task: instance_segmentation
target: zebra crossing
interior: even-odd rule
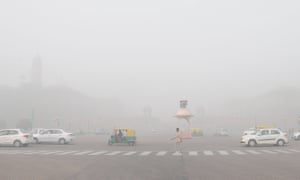
[[[249,149],[242,150],[238,149],[236,150],[211,150],[195,151],[197,150],[189,151],[112,151],[102,150],[98,151],[92,150],[64,150],[66,151],[60,150],[20,150],[0,150],[0,157],[4,155],[28,155],[28,156],[32,155],[37,156],[35,155],[46,156],[71,156],[75,157],[76,156],[121,156],[125,157],[136,156],[140,157],[153,156],[161,157],[166,156],[189,156],[194,157],[198,156],[211,157],[221,156],[219,157],[236,156],[241,156],[252,155],[257,156],[265,154],[271,155],[286,154],[284,155],[296,154],[300,154],[300,150],[296,149],[274,149],[270,150],[262,149],[253,150]]]

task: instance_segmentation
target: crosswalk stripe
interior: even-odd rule
[[[168,152],[166,151],[161,151],[157,153],[156,156],[163,156]]]
[[[232,150],[232,152],[236,153],[235,154],[241,155],[245,155],[248,154],[239,150]]]
[[[299,154],[300,150],[292,149],[287,149],[290,151],[294,152],[298,152]]]
[[[176,156],[182,156],[182,153],[178,151],[175,152],[171,155]]]
[[[23,152],[25,151],[9,151],[11,152],[6,152],[6,154],[11,154],[9,155],[18,154]]]
[[[39,153],[43,155],[48,155],[64,152],[62,151],[53,151],[51,152]]]
[[[106,151],[101,151],[97,152],[89,154],[90,155],[95,156],[96,155],[100,155],[108,152]]]
[[[204,155],[209,156],[213,156],[215,154],[211,151],[204,151],[204,153],[203,151]]]
[[[272,154],[276,154],[278,153],[270,150],[261,150],[262,152]]]
[[[94,151],[82,151],[84,152],[79,152],[72,155],[82,155],[87,154],[92,152]]]
[[[252,150],[247,150],[247,152],[253,154],[257,155],[262,154],[260,152]]]
[[[229,155],[229,153],[227,151],[221,150],[219,151],[218,151],[220,155]]]
[[[189,151],[189,156],[197,156],[198,154],[198,152],[196,151]]]
[[[143,152],[140,154],[138,155],[141,156],[146,156],[152,153],[152,151],[147,151]]]
[[[27,155],[31,155],[41,153],[46,152],[48,151],[34,151],[30,152],[26,152],[21,154]]]
[[[274,150],[274,151],[286,154],[290,154],[291,152],[283,150],[278,149]]]
[[[138,153],[136,151],[133,151],[129,152],[126,153],[122,155],[124,156],[128,156]]]
[[[56,155],[65,155],[75,153],[79,151],[68,151],[66,152],[59,153]]]
[[[154,151],[140,151],[142,152],[136,151],[94,151],[88,150],[90,151],[76,151],[46,150],[39,150],[41,151],[35,150],[2,150],[0,153],[1,154],[13,155],[17,154],[32,155],[49,155],[53,154],[58,155],[88,155],[92,156],[101,155],[113,156],[119,154],[125,156],[134,156],[132,155],[141,156],[148,156],[152,154],[153,153],[154,156],[164,156],[169,153],[173,156],[182,156],[184,152],[178,151],[173,152],[167,151],[158,151],[154,153],[153,152]],[[300,150],[296,149],[264,149],[256,148],[258,149],[230,150],[204,150],[202,153],[206,156],[213,156],[218,154],[223,156],[227,156],[232,154],[242,155],[251,154],[255,155],[266,154],[275,154],[282,153],[287,154],[296,153],[300,153]],[[200,152],[198,151],[187,151],[184,153],[187,153],[189,157],[190,156],[198,156]]]
[[[0,151],[0,154],[5,154],[11,151]]]
[[[116,155],[122,153],[122,151],[114,151],[112,152],[104,155],[111,156]]]

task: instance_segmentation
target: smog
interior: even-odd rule
[[[11,133],[21,134],[29,141],[14,139],[10,142],[6,139],[0,149],[0,179],[21,179],[23,172],[26,179],[208,179],[300,179],[295,166],[300,164],[293,159],[299,158],[300,146],[297,140],[300,136],[300,48],[299,1],[260,1],[242,2],[234,0],[222,1],[172,1],[168,0],[140,1],[135,0],[123,1],[87,1],[71,0],[57,1],[17,0],[0,2],[0,144],[5,137]],[[222,173],[217,161],[201,164],[207,156],[212,158],[218,155],[222,157],[245,155],[250,164],[248,168],[230,164],[227,172]],[[259,141],[271,141],[250,139],[245,140],[245,135],[252,134],[263,137],[264,129],[269,129],[269,133],[282,134],[284,139],[270,138],[275,141],[261,146]],[[256,169],[255,162],[262,162],[258,156],[253,159],[247,157],[251,155],[266,156],[266,166],[281,161],[283,166]],[[30,169],[23,170],[13,164],[21,164],[26,161],[39,164],[32,166],[39,169],[37,174],[33,175]],[[64,134],[69,138],[59,138],[45,143],[38,137],[53,133]],[[97,169],[85,170],[81,165],[92,166],[87,159],[94,156]],[[260,177],[247,174],[248,170],[259,174],[262,169],[267,172]],[[115,145],[131,136],[135,138],[126,141],[126,145]],[[29,154],[41,156],[40,163]],[[69,157],[73,160],[73,170],[66,167],[71,164]],[[38,167],[43,163],[49,163],[51,167]],[[240,169],[236,174],[230,173],[233,168]],[[190,155],[201,160],[190,161]],[[16,150],[13,146],[28,146]],[[164,159],[168,154],[175,159]],[[126,161],[127,157],[133,157],[131,162]],[[204,167],[199,174],[196,168]],[[21,171],[14,175],[10,170]],[[273,159],[274,154],[283,159]],[[233,159],[237,164],[241,163],[239,159]],[[51,155],[54,157],[53,161],[47,157]],[[57,146],[57,144],[69,144],[65,146]],[[250,149],[253,144],[258,149]],[[145,161],[150,163],[140,167]],[[55,176],[50,171],[59,172]],[[148,159],[152,154],[155,158]],[[283,171],[284,167],[291,170]],[[114,167],[118,173],[113,173]],[[65,169],[64,173],[59,171]]]

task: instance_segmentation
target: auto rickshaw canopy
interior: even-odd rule
[[[127,135],[125,136],[136,136],[136,133],[134,129],[126,128],[114,128],[114,131],[117,132],[120,130],[122,131],[126,131],[126,133]]]

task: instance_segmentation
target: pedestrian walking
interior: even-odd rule
[[[176,151],[181,151],[182,136],[179,128],[176,128],[176,136],[170,139],[171,140],[175,140],[175,151],[178,152]]]

